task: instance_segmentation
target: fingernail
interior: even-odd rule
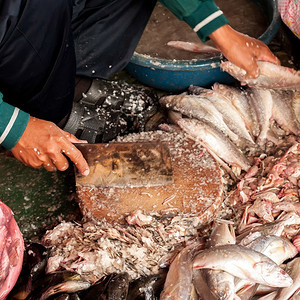
[[[88,169],[86,169],[82,174],[82,175],[87,176],[89,174],[90,170]]]

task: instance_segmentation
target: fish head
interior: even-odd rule
[[[254,269],[261,275],[261,279],[262,279],[260,283],[270,286],[275,287],[289,287],[293,282],[292,278],[282,269],[273,262],[271,260],[269,261],[264,261],[258,262],[254,265]]]

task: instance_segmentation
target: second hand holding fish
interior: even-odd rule
[[[263,42],[244,34],[238,32],[228,25],[224,25],[209,35],[210,38],[214,43],[217,49],[219,49],[227,59],[247,72],[247,78],[257,78],[259,75],[259,69],[257,63],[257,61],[261,60],[269,62],[280,65],[280,61]]]

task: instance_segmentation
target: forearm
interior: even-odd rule
[[[229,23],[223,14],[223,13],[217,6],[213,0],[188,0],[190,1],[182,0],[160,0],[160,2],[170,10],[178,19],[186,22],[197,34],[202,41],[208,40],[210,34],[222,26]]]
[[[3,96],[0,92],[0,144],[7,149],[10,150],[16,145],[23,133],[26,127],[29,120],[29,114],[28,114],[21,110],[3,101]]]

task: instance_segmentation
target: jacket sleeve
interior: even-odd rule
[[[229,23],[221,10],[217,6],[213,0],[159,0],[162,4],[170,10],[178,19],[186,22],[197,34],[201,40],[205,42],[209,39],[208,36],[217,29],[224,25]]]
[[[28,123],[30,115],[27,113],[3,101],[3,96],[0,92],[0,145],[1,145],[8,150],[11,150],[17,143],[21,137]]]

